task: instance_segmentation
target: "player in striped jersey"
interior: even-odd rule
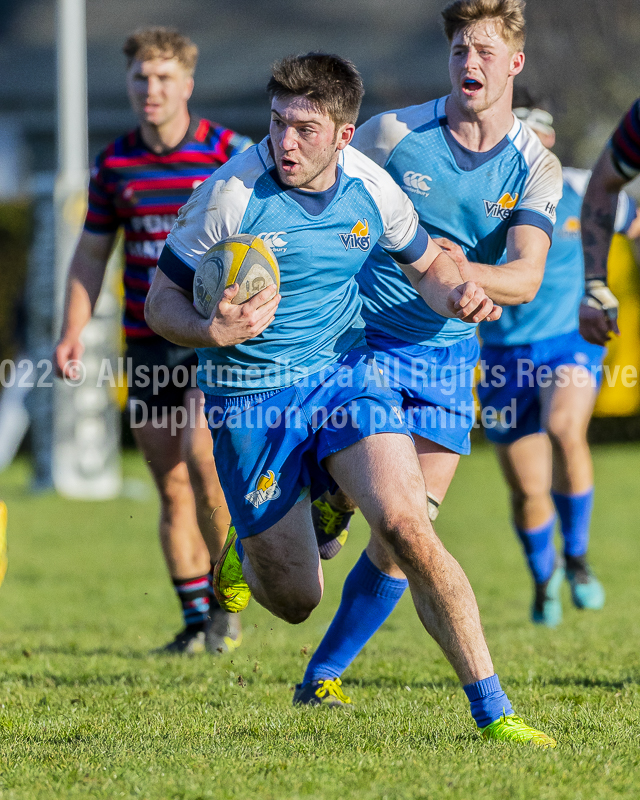
[[[640,173],[640,98],[637,99],[622,120],[604,149],[594,169],[584,197],[581,214],[582,240],[585,268],[585,294],[580,309],[580,332],[585,339],[594,344],[604,345],[612,333],[619,334],[617,321],[618,301],[607,286],[607,259],[613,234],[619,191]]]
[[[195,351],[175,346],[155,334],[144,322],[144,305],[160,251],[181,206],[188,200],[193,190],[223,164],[252,143],[246,137],[189,113],[188,104],[194,85],[193,75],[198,53],[196,45],[177,32],[159,27],[135,32],[125,43],[128,95],[140,126],[111,143],[98,157],[91,174],[87,219],[73,258],[68,279],[63,327],[55,358],[59,375],[82,355],[81,332],[89,320],[102,285],[105,270],[119,227],[124,229],[125,255],[124,287],[125,293],[124,324],[128,373],[133,375],[129,396],[132,430],[156,483],[161,499],[160,538],[165,559],[182,607],[185,627],[164,650],[170,652],[225,651],[239,644],[240,628],[236,618],[219,608],[210,591],[210,558],[216,560],[228,530],[229,516],[213,462],[210,437],[202,410],[203,397],[195,382]],[[180,430],[171,429],[170,421],[182,405],[178,425],[188,417],[190,422]],[[155,372],[162,387],[156,390],[148,377]]]

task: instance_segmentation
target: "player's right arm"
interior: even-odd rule
[[[607,261],[615,224],[618,195],[623,186],[640,174],[640,99],[638,99],[624,117],[602,153],[594,169],[583,200],[581,216],[582,241],[585,267],[585,294],[580,309],[580,332],[586,340],[595,344],[604,345],[613,333],[619,333],[617,322],[618,302],[607,286]]]
[[[629,179],[622,177],[614,165],[611,150],[608,146],[601,155],[595,167],[588,185],[582,205],[581,217],[582,242],[585,270],[585,294],[579,310],[580,333],[586,340],[594,344],[605,345],[612,333],[619,334],[617,319],[618,301],[607,286],[607,261],[613,235],[619,192]]]
[[[54,352],[54,368],[57,375],[73,377],[73,363],[81,358],[84,348],[80,340],[80,335],[90,319],[101,289],[107,264],[115,238],[116,233],[100,234],[83,230],[77,245],[71,263],[66,286],[62,331]]]
[[[145,303],[145,319],[150,328],[164,338],[176,344],[193,348],[225,347],[235,345],[257,336],[273,321],[280,297],[273,285],[266,288],[245,303],[237,306],[231,302],[239,290],[238,283],[226,289],[220,302],[208,319],[201,316],[193,306],[193,294],[187,289],[175,282],[158,266]]]

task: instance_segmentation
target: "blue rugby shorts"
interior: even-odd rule
[[[388,387],[371,351],[367,348],[359,348],[350,352],[335,364],[284,389],[243,396],[225,396],[205,395],[205,408],[214,443],[214,454],[221,483],[238,536],[243,538],[258,534],[279,522],[297,502],[309,494],[314,500],[328,489],[335,492],[336,484],[322,463],[327,457],[371,435],[390,432],[409,436],[396,396]]]
[[[591,373],[590,379],[595,392],[602,377],[601,366],[606,350],[602,347],[587,343],[576,330],[566,334],[537,341],[529,344],[504,347],[483,345],[481,351],[481,362],[483,377],[476,388],[485,416],[485,432],[488,439],[497,444],[509,444],[525,436],[541,432],[541,413],[540,390],[544,385],[550,386],[557,380],[560,386],[569,378],[556,371],[563,366],[582,366]],[[487,415],[487,409],[494,409],[489,422]]]
[[[479,357],[479,343],[475,335],[445,347],[439,346],[433,347],[405,342],[368,325],[366,331],[367,342],[375,354],[377,362],[383,369],[389,385],[396,393],[405,414],[405,421],[410,432],[423,437],[460,454],[468,454],[470,450],[470,431],[475,421],[475,411],[473,393],[474,370]]]

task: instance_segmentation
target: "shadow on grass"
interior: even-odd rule
[[[556,686],[564,688],[576,687],[589,688],[597,688],[615,690],[624,689],[632,685],[638,685],[640,682],[640,673],[619,678],[591,677],[568,677],[545,678],[542,684],[548,686]]]
[[[347,677],[343,679],[344,686],[350,688],[360,688],[365,689],[369,688],[406,690],[406,687],[417,690],[425,689],[437,692],[450,692],[455,691],[461,688],[460,682],[455,677],[439,679],[438,681],[421,680],[413,679],[403,679],[391,676],[380,676],[373,678],[355,678],[351,679]]]
[[[150,650],[146,651],[125,650],[116,648],[101,647],[84,649],[73,645],[56,645],[52,646],[41,646],[26,651],[22,651],[23,656],[30,658],[41,656],[60,656],[81,658],[98,657],[106,657],[121,658],[129,660],[147,660],[151,658],[159,658],[164,661],[169,660],[173,661],[180,657],[155,654]],[[5,651],[5,655],[11,655],[11,653]],[[18,655],[17,651],[14,655]]]

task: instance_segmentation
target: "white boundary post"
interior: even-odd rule
[[[54,387],[53,476],[55,488],[63,495],[78,499],[105,499],[116,496],[121,490],[119,433],[119,415],[115,400],[115,389],[106,382],[99,386],[98,376],[104,359],[110,359],[115,367],[118,348],[119,304],[107,279],[94,316],[84,333],[83,380],[80,385],[70,386],[57,380]],[[85,210],[88,173],[88,137],[85,0],[57,0],[58,153],[58,168],[54,196],[55,220],[55,255],[57,334],[62,309],[66,276],[81,227]]]

